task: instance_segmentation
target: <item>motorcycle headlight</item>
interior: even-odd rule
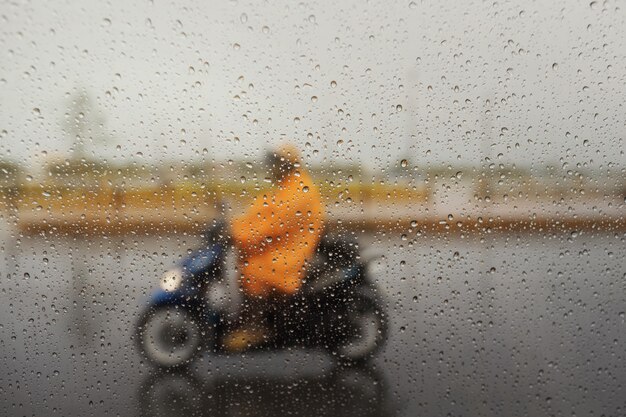
[[[162,289],[166,291],[171,292],[175,291],[181,286],[182,282],[183,273],[182,269],[178,268],[173,268],[164,273],[161,279],[160,284]]]

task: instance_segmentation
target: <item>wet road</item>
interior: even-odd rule
[[[382,353],[369,367],[338,370],[324,354],[300,351],[252,354],[241,357],[203,357],[185,374],[158,374],[142,361],[130,339],[137,314],[161,273],[198,244],[195,238],[183,235],[100,238],[71,238],[17,237],[5,229],[0,240],[0,409],[5,416],[132,416],[199,415],[249,416],[280,415],[319,416],[507,416],[570,415],[621,416],[626,415],[626,247],[623,234],[535,234],[487,235],[482,237],[401,236],[397,233],[362,236],[362,244],[374,246],[385,253],[377,278],[387,297],[391,325],[390,336]]]

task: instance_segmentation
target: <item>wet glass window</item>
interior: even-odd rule
[[[14,416],[568,416],[626,416],[626,315],[626,146],[626,6],[622,1],[546,2],[297,2],[86,2],[4,2],[0,11],[0,415]]]

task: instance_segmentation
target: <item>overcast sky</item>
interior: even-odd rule
[[[349,1],[297,2],[215,2],[111,1],[80,0],[45,2],[3,1],[0,10],[0,43],[3,55],[0,64],[0,154],[28,165],[41,163],[42,155],[67,156],[73,141],[62,131],[67,105],[78,89],[86,89],[106,119],[106,128],[116,140],[103,144],[86,144],[88,151],[110,160],[138,159],[151,163],[164,159],[254,159],[266,145],[290,138],[303,149],[310,162],[361,162],[374,169],[396,165],[408,155],[417,166],[480,164],[482,159],[537,166],[551,162],[570,167],[580,163],[592,168],[625,166],[626,104],[626,5],[624,1],[485,1],[379,2]]]

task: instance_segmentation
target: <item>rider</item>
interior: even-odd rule
[[[321,237],[324,218],[324,209],[319,191],[302,165],[300,155],[296,148],[290,145],[285,145],[266,153],[266,159],[272,182],[271,188],[256,197],[244,215],[234,219],[231,226],[233,240],[240,253],[239,269],[241,274],[241,285],[245,296],[241,326],[227,337],[225,343],[230,350],[242,350],[250,346],[260,344],[268,334],[261,317],[269,305],[286,299],[300,288],[305,277],[305,264],[312,256]]]

